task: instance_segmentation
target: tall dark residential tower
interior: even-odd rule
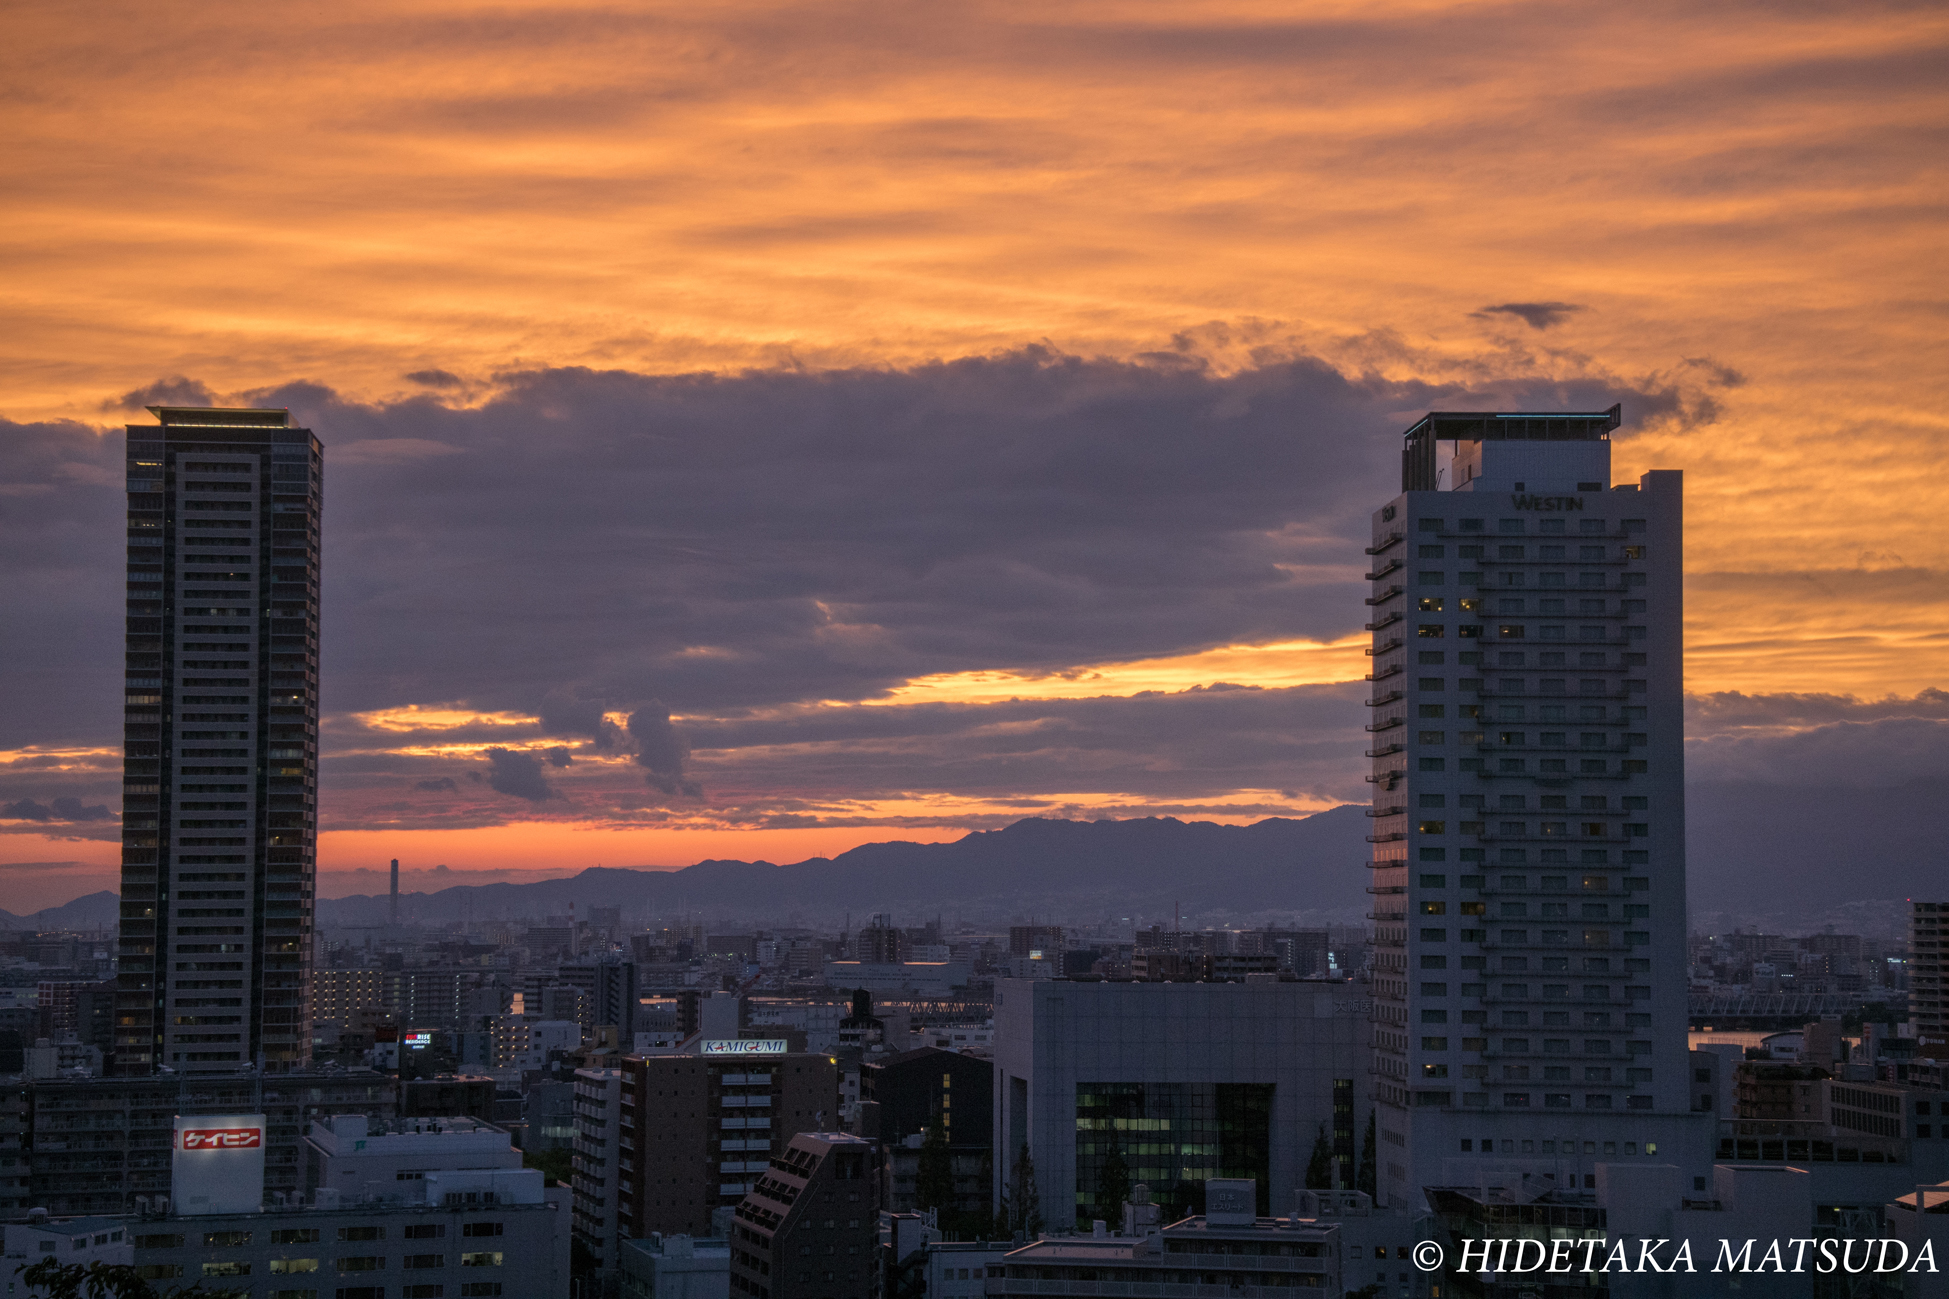
[[[128,426],[128,582],[123,875],[114,1068],[120,1074],[229,1072],[251,1064],[277,1072],[308,1060],[312,914],[315,876],[319,548],[322,448],[309,430],[291,426],[288,410],[150,407],[158,426]]]
[[[1949,961],[1949,902],[1911,901],[1910,929],[1909,1002],[1912,1029],[1922,1056],[1940,1060],[1949,1055],[1949,1001],[1945,999],[1945,968]]]
[[[1695,1178],[1708,1173],[1710,1127],[1690,1111],[1686,1009],[1681,474],[1654,470],[1632,485],[1610,483],[1610,439],[1621,410],[1586,412],[1432,412],[1405,433],[1402,491],[1372,515],[1370,734],[1375,1007],[1374,1052],[1379,1198],[1396,1207],[1420,1203],[1425,1186],[1478,1184],[1484,1176],[1528,1176],[1538,1188],[1593,1187],[1597,1162],[1641,1160],[1675,1164]]]

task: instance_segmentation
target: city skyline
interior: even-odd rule
[[[0,630],[0,870],[19,913],[113,884],[116,557],[94,539],[120,488],[108,430],[152,403],[288,406],[338,446],[347,504],[324,539],[322,888],[358,892],[396,856],[412,889],[441,865],[475,880],[723,858],[793,861],[887,838],[948,839],[1026,815],[1254,820],[1359,801],[1360,576],[1355,503],[1386,488],[1397,431],[1429,408],[1625,407],[1617,474],[1683,466],[1689,502],[1687,677],[1694,782],[1764,786],[1832,824],[1869,789],[1939,801],[1949,754],[1939,484],[1941,391],[1930,312],[1939,181],[1925,136],[1940,15],[1372,7],[1270,14],[1243,3],[1159,16],[1110,7],[810,18],[792,7],[619,14],[515,6],[473,23],[467,5],[284,19],[220,8],[181,26],[144,10],[82,41],[58,13],[24,23],[7,236],[18,272],[5,316],[21,346],[0,369],[0,597],[22,614]],[[1873,828],[1876,860],[1944,850],[1935,817]],[[302,44],[272,84],[235,68]],[[1443,71],[1438,85],[1391,75],[1419,51]]]

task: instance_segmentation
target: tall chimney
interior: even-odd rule
[[[399,923],[399,859],[392,859],[390,865],[390,923],[395,926]]]

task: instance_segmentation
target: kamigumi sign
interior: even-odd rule
[[[701,1044],[701,1054],[708,1056],[717,1055],[742,1056],[747,1055],[776,1055],[789,1053],[789,1043],[782,1039],[737,1039],[733,1040],[704,1040]]]

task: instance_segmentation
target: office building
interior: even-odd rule
[[[299,1067],[310,1059],[309,985],[316,840],[319,559],[322,445],[284,410],[152,407],[158,426],[128,426],[128,573],[123,867],[114,1068],[120,1074],[230,1072],[251,1064],[275,1071]]]
[[[1910,902],[1909,1011],[1918,1056],[1949,1062],[1949,985],[1944,976],[1949,973],[1949,902]]]
[[[1349,1150],[1368,1115],[1368,1003],[1353,985],[1265,979],[1236,983],[1151,983],[1074,980],[997,981],[995,994],[994,1167],[996,1201],[1010,1192],[1015,1163],[1026,1146],[1035,1169],[1037,1198],[1047,1230],[1061,1231],[1120,1216],[1115,1165],[1121,1161],[1123,1185],[1146,1183],[1168,1222],[1203,1210],[1204,1183],[1210,1178],[1246,1178],[1258,1185],[1263,1213],[1289,1210],[1291,1189],[1303,1183],[1306,1162],[1320,1130]]]
[[[737,1207],[730,1238],[731,1293],[757,1299],[811,1299],[872,1294],[878,1266],[879,1198],[873,1143],[847,1133],[805,1132],[795,1136]]]
[[[660,1233],[710,1236],[713,1210],[737,1204],[796,1133],[819,1130],[836,1119],[839,1103],[838,1067],[830,1056],[790,1052],[784,1040],[702,1039],[692,1053],[623,1058],[617,1167],[622,1186],[618,1234],[632,1239]]]
[[[1373,514],[1369,725],[1374,915],[1374,1089],[1379,1112],[1379,1197],[1389,1205],[1419,1204],[1423,1186],[1473,1183],[1486,1159],[1557,1185],[1594,1186],[1594,1158],[1606,1154],[1679,1163],[1705,1187],[1711,1121],[1690,1111],[1686,1003],[1681,474],[1662,470],[1613,488],[1608,442],[1622,411],[1571,413],[1430,413],[1405,433],[1402,491]]]

